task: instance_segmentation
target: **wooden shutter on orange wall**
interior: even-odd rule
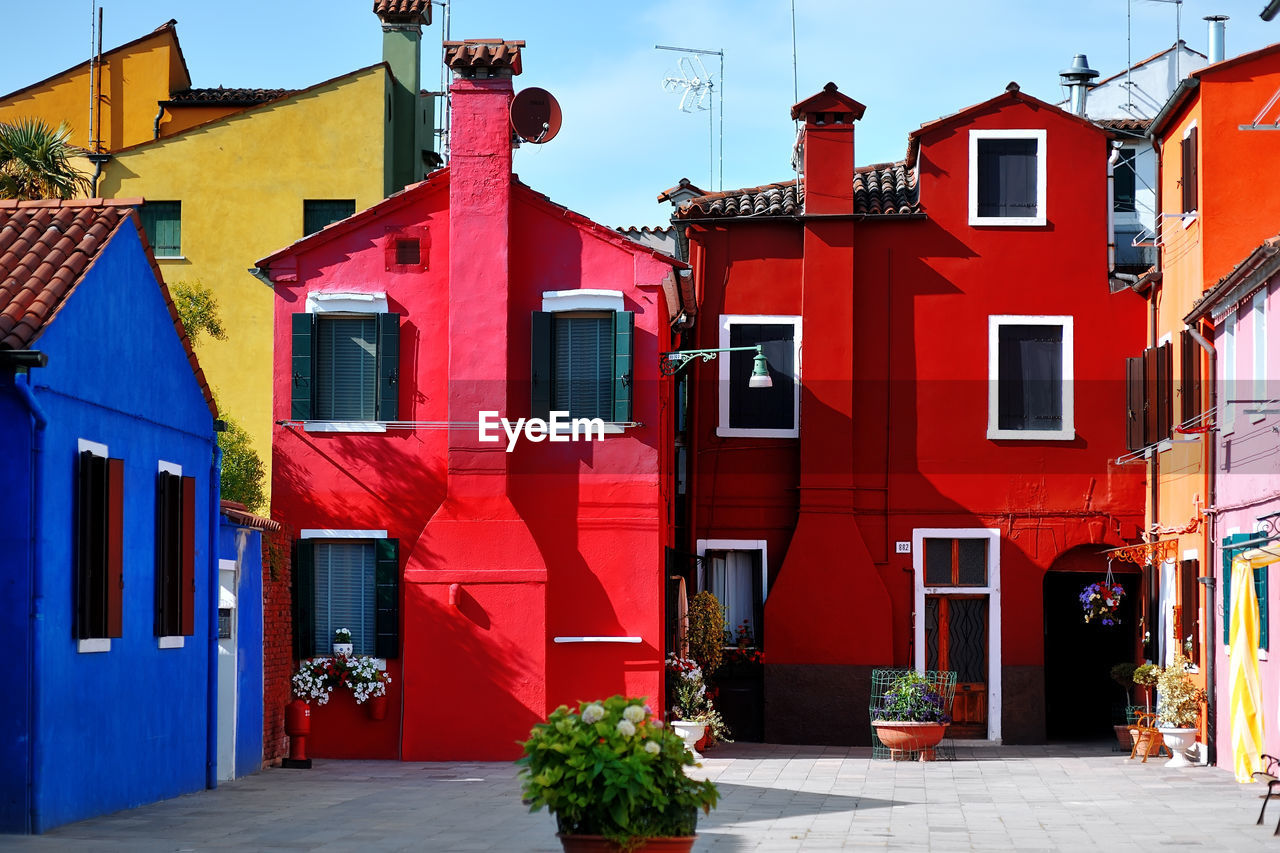
[[[1139,450],[1146,446],[1145,418],[1146,396],[1144,377],[1144,359],[1140,357],[1126,358],[1127,401],[1126,410],[1126,430],[1127,448],[1132,451]]]

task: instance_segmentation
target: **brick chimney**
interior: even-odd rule
[[[383,60],[390,68],[394,78],[391,99],[389,134],[392,142],[390,159],[384,162],[384,195],[389,195],[423,178],[426,171],[424,153],[434,150],[434,110],[430,99],[421,96],[421,43],[422,27],[431,24],[431,0],[375,0],[373,10],[383,25]]]
[[[854,213],[854,131],[853,122],[861,118],[865,111],[864,105],[838,92],[836,85],[830,81],[821,92],[793,106],[791,116],[793,120],[803,118],[803,172],[805,192],[804,213],[812,215]]]

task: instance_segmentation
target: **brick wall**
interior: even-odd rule
[[[292,639],[291,581],[291,561],[288,535],[283,531],[263,532],[263,624],[264,710],[263,757],[264,765],[277,765],[287,753],[288,740],[284,732],[284,708],[290,700],[290,679],[294,669]]]

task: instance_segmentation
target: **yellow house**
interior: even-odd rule
[[[200,362],[224,412],[245,427],[265,464],[270,464],[273,291],[249,272],[252,261],[367,206],[423,177],[432,164],[433,103],[420,92],[421,27],[431,21],[429,0],[375,0],[374,8],[383,28],[383,61],[301,90],[193,89],[172,21],[143,37],[60,74],[0,99],[0,122],[30,115],[73,126],[73,142],[94,151],[96,193],[103,197],[143,197],[142,220],[167,283],[200,283],[216,296],[227,340],[200,339]],[[90,91],[101,90],[92,124],[89,120]]]

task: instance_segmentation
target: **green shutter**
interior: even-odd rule
[[[315,613],[315,561],[314,542],[310,540],[297,540],[295,544],[295,557],[293,567],[293,600],[294,656],[298,659],[309,658],[316,653],[314,637]]]
[[[1258,538],[1261,534],[1245,533],[1238,533],[1227,536],[1223,541],[1223,567],[1222,578],[1223,600],[1223,642],[1228,646],[1230,642],[1231,592],[1231,569],[1234,558],[1248,548],[1232,547],[1240,543]],[[1259,649],[1269,649],[1268,604],[1268,566],[1254,569],[1253,573],[1259,608]]]
[[[532,312],[531,350],[531,417],[548,419],[551,407],[552,377],[552,353],[551,314],[547,312]]]
[[[375,656],[383,658],[399,658],[399,602],[398,589],[399,573],[398,540],[394,539],[375,540],[375,627],[376,633]]]
[[[145,202],[139,211],[144,230],[151,245],[154,257],[174,257],[181,256],[181,203],[176,201]]]
[[[313,378],[313,345],[314,315],[305,313],[292,314],[292,401],[290,418],[294,420],[312,420]]]
[[[634,312],[619,311],[614,313],[613,393],[612,398],[613,406],[612,421],[617,422],[628,422],[632,420],[633,362]]]
[[[399,352],[400,315],[396,313],[378,314],[378,385],[376,421],[393,421],[398,419],[398,376]]]

